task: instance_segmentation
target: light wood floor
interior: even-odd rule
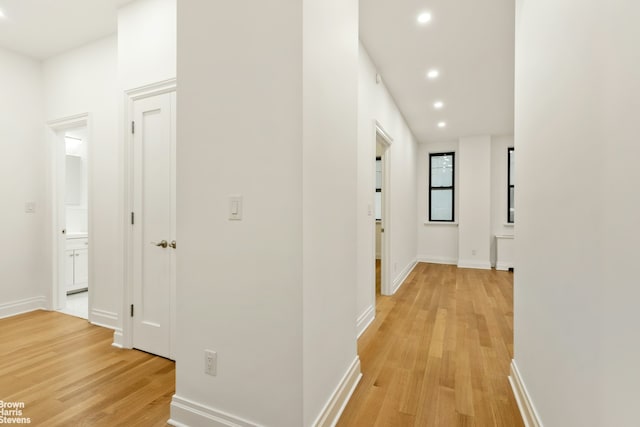
[[[513,354],[513,274],[506,272],[460,269],[455,267],[420,263],[394,297],[377,297],[376,319],[358,341],[358,349],[362,365],[363,377],[339,422],[338,427],[397,427],[401,426],[440,427],[467,426],[489,427],[494,426],[519,427],[523,424],[508,382],[509,365]]]
[[[398,427],[402,426],[439,427],[468,426],[488,427],[495,426],[518,427],[523,425],[507,380],[513,349],[512,274],[504,272],[458,269],[452,266],[419,264],[394,297],[377,297],[376,320],[358,341],[363,377],[339,422],[339,427]],[[36,312],[0,320],[0,401],[25,401],[24,415],[31,418],[33,426],[165,426],[169,416],[169,403],[174,392],[175,374],[173,362],[141,352],[121,350],[111,347],[113,331],[91,325],[84,320],[54,312]]]
[[[175,370],[173,362],[135,350],[120,350],[111,346],[113,331],[91,325],[85,320],[55,312],[38,311],[0,320],[0,400],[7,402],[24,402],[23,416],[31,418],[31,426],[165,426],[169,416],[169,404],[175,389]]]

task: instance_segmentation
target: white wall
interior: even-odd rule
[[[516,78],[516,221],[515,324],[515,362],[544,426],[637,426],[637,408],[640,350],[637,338],[640,321],[637,263],[640,207],[637,185],[640,180],[640,170],[637,165],[640,152],[637,144],[640,85],[637,78],[640,68],[637,46],[640,5],[627,1],[608,2],[605,9],[599,1],[520,0],[517,4]]]
[[[117,40],[114,35],[46,60],[43,64],[45,95],[45,118],[49,121],[84,113],[90,113],[90,127],[88,136],[89,166],[89,208],[93,217],[93,233],[90,237],[90,247],[94,262],[91,268],[91,288],[94,312],[90,313],[90,320],[114,328],[119,327],[119,313],[121,309],[121,292],[123,276],[122,257],[113,255],[122,253],[120,184],[122,170],[120,166],[118,131]]]
[[[416,166],[418,147],[417,142],[383,82],[376,84],[376,67],[369,56],[364,46],[360,44],[358,84],[358,154],[357,239],[358,243],[357,266],[357,297],[358,327],[360,331],[373,318],[375,301],[375,219],[374,212],[376,134],[373,122],[377,121],[394,140],[387,153],[390,157],[391,164],[389,169],[391,186],[390,191],[391,215],[385,229],[385,234],[389,230],[391,253],[390,267],[392,284],[399,285],[402,278],[408,273],[415,263],[417,248],[417,238],[415,228],[417,207],[416,196]]]
[[[491,165],[491,136],[478,136],[461,138],[456,159],[459,184],[457,188],[459,194],[458,215],[458,267],[491,269]]]
[[[45,147],[42,142],[44,135],[43,119],[42,80],[40,64],[36,61],[0,48],[0,80],[2,84],[0,91],[0,146],[0,193],[2,197],[2,208],[0,212],[0,234],[5,242],[0,249],[0,317],[28,309],[44,306],[49,272],[46,267],[48,259],[43,242],[47,223],[45,180],[46,168]],[[25,213],[26,202],[36,202],[36,211],[32,214]],[[36,301],[26,302],[24,299],[40,298]],[[21,300],[24,304],[12,305]]]
[[[495,235],[514,235],[514,227],[506,225],[507,199],[507,147],[513,147],[513,135],[484,137],[490,139],[490,156],[484,151],[481,158],[471,153],[467,157],[467,164],[461,162],[461,158],[460,141],[419,144],[417,177],[418,187],[418,261],[458,265],[459,259],[466,260],[470,257],[459,256],[461,251],[470,255],[471,247],[465,249],[460,247],[460,240],[469,239],[469,236],[461,236],[462,229],[466,229],[467,233],[489,235],[490,255],[488,262],[486,254],[487,248],[486,238],[482,237],[483,257],[482,268],[486,268],[487,262],[495,266]],[[456,224],[428,223],[428,171],[429,153],[451,152],[456,152]],[[484,205],[483,226],[458,227],[463,208],[471,203],[470,198]],[[485,202],[490,204],[490,224],[487,226]],[[471,175],[465,174],[469,179],[464,179],[464,186],[459,175],[464,168],[465,173],[471,171]],[[476,176],[478,168],[483,169],[482,186]],[[490,187],[486,185],[486,168],[490,169]],[[475,221],[478,217],[474,214],[469,220]]]
[[[459,143],[455,142],[420,144],[418,154],[417,180],[418,190],[417,194],[418,206],[417,230],[418,240],[418,261],[448,264],[458,264],[458,251],[459,237],[457,221],[459,214],[460,199],[459,194]],[[455,182],[456,186],[454,216],[456,220],[454,224],[446,223],[429,223],[428,201],[429,181],[429,153],[456,152]]]
[[[605,303],[602,345],[603,387],[602,397],[604,408],[603,425],[627,426],[637,423],[637,401],[640,372],[637,368],[637,362],[640,358],[640,344],[637,339],[640,322],[640,311],[638,305],[640,290],[637,271],[638,253],[638,239],[640,235],[640,193],[638,186],[640,179],[638,135],[640,130],[638,119],[640,92],[640,59],[637,54],[638,24],[640,17],[640,3],[616,0],[611,3],[612,8],[607,7],[604,13],[606,40],[600,65],[604,67],[603,104],[603,129],[597,142],[605,162],[604,198],[601,207],[604,215],[601,233],[603,237],[604,279],[601,285]]]
[[[206,0],[179,3],[179,63],[180,88],[178,119],[178,232],[181,249],[178,253],[177,326],[178,330],[176,394],[172,407],[173,421],[184,422],[194,411],[184,411],[181,402],[189,401],[189,407],[217,415],[222,412],[266,426],[297,426],[312,424],[356,356],[355,307],[355,259],[357,8],[356,1],[306,1],[304,5],[286,0],[267,3],[228,3],[222,16],[217,6]],[[244,198],[243,221],[227,221],[228,195],[241,194]],[[218,376],[210,377],[203,374],[203,351],[206,347],[218,351]]]
[[[129,90],[176,77],[176,27],[177,23],[176,14],[176,0],[137,0],[122,7],[118,12],[118,58],[120,82],[122,90]]]
[[[256,3],[249,9],[238,2],[227,3],[224,14],[209,0],[195,0],[178,4],[180,94],[178,98],[177,230],[180,246],[177,256],[177,328],[178,332],[176,395],[215,410],[220,410],[269,426],[302,425],[302,144],[302,51],[301,28],[302,5],[293,6],[287,1]],[[242,222],[227,221],[227,196],[241,193],[245,199]],[[218,377],[208,377],[203,374],[202,364],[205,347],[218,352]]]
[[[358,0],[303,0],[303,150],[302,154],[303,198],[303,388],[304,404],[303,425],[310,426],[321,412],[344,375],[357,357],[355,316],[356,298],[356,226],[358,107]]]

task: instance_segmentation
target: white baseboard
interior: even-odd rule
[[[526,427],[544,427],[536,411],[532,401],[517,367],[515,360],[512,360],[511,365],[509,380],[512,389],[524,423]]]
[[[405,281],[406,279],[413,270],[417,264],[416,259],[407,265],[400,274],[393,282],[391,295],[395,294]]]
[[[181,427],[259,427],[259,425],[198,403],[178,396],[174,394],[171,404],[171,417],[167,422],[170,426]]]
[[[94,325],[103,327],[114,330],[119,329],[118,322],[118,314],[116,313],[98,309],[92,309],[90,315],[90,322]]]
[[[357,355],[354,360],[321,412],[312,425],[312,427],[334,427],[337,423],[343,411],[352,395],[362,376],[360,366],[360,360]]]
[[[357,337],[359,338],[373,321],[375,318],[375,305],[371,305],[357,318]]]
[[[118,328],[114,330],[114,336],[112,346],[118,348],[124,348],[123,345],[123,336],[122,329]]]
[[[13,316],[41,309],[46,310],[46,297],[42,296],[37,296],[39,297],[34,297],[6,303],[0,304],[0,318],[4,318]]]
[[[511,268],[513,268],[513,265],[509,263],[497,263],[496,266],[496,270],[507,271]]]
[[[456,265],[458,264],[458,260],[456,258],[438,257],[422,256],[417,257],[418,262],[432,263],[435,264]]]
[[[489,262],[466,260],[459,260],[457,264],[458,268],[480,269],[487,270],[491,270],[491,263]]]

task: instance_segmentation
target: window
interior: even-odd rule
[[[515,182],[514,163],[515,156],[513,146],[508,149],[508,202],[507,223],[514,223],[514,216],[515,212],[514,207],[514,191],[515,187],[514,182]]]
[[[450,152],[448,153],[429,153],[430,164],[429,185],[429,221],[438,222],[454,222],[455,172],[455,153]]]
[[[376,182],[375,205],[375,217],[379,222],[382,218],[382,159],[378,156],[376,159]]]

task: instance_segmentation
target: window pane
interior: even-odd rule
[[[375,195],[375,216],[376,220],[381,220],[382,218],[382,192],[376,192]]]
[[[432,168],[442,168],[451,167],[453,162],[453,156],[451,155],[435,155],[431,157],[431,164]]]
[[[431,193],[430,220],[435,221],[453,221],[453,190],[441,190],[433,189]]]
[[[431,187],[449,187],[453,185],[453,169],[450,165],[449,167],[439,168],[432,168],[431,181]]]
[[[513,223],[514,221],[514,215],[515,211],[514,206],[514,187],[510,187],[509,190],[509,215],[508,222]]]
[[[515,157],[514,150],[509,150],[509,185],[515,185],[515,178],[514,159]]]
[[[448,187],[453,186],[453,155],[447,155],[443,156],[431,156],[431,187]]]

